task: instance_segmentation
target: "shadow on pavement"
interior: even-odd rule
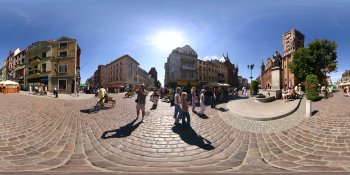
[[[135,124],[135,123],[137,120],[137,118],[131,122],[126,125],[114,130],[105,131],[101,136],[101,139],[118,138],[126,137],[131,135],[131,134],[135,129],[139,127],[139,126],[142,122],[143,121],[139,121],[139,122]],[[108,134],[113,133],[115,134],[110,135]]]
[[[222,112],[227,112],[229,109],[221,107],[219,108],[213,108]]]
[[[96,113],[95,107],[91,107],[93,108],[80,110],[80,112],[89,114],[94,113]]]
[[[318,110],[314,110],[314,112],[313,110],[311,115],[314,115],[319,112]]]
[[[203,119],[208,119],[209,117],[205,114],[201,114],[197,112],[193,113],[195,114],[199,117]]]
[[[149,110],[153,110],[157,109],[157,106],[153,104],[151,109]]]
[[[199,135],[192,129],[185,129],[180,126],[174,126],[172,129],[173,132],[179,134],[180,138],[185,142],[190,145],[195,145],[202,149],[207,150],[212,150],[216,148],[210,144],[212,143],[208,140],[204,138],[200,135]]]

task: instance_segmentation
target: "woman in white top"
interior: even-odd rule
[[[179,87],[176,88],[176,93],[174,97],[174,103],[175,109],[174,114],[173,118],[174,116],[175,121],[174,125],[180,124],[179,119],[180,121],[180,116],[179,116],[181,113],[181,106],[180,108],[181,100],[180,94],[181,92],[181,88]]]
[[[203,89],[201,90],[200,99],[200,111],[197,112],[200,114],[204,114],[205,110],[206,110],[205,101],[205,97],[204,92],[205,94],[205,89]]]

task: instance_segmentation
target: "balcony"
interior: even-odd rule
[[[186,65],[182,65],[182,70],[189,70],[194,71],[198,69],[195,67],[190,66]]]
[[[181,60],[181,62],[191,63],[193,64],[197,61],[195,59],[187,57],[182,57]]]

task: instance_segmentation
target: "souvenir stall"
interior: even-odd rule
[[[0,89],[1,87],[0,92],[7,94],[5,93],[19,93],[19,84],[16,82],[8,80],[4,81],[1,81],[0,84]]]

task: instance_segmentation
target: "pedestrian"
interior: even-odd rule
[[[137,113],[137,118],[139,118],[139,112],[141,109],[142,113],[142,121],[143,121],[145,113],[145,107],[147,92],[145,89],[145,85],[142,83],[139,89],[136,90],[137,96],[137,98],[135,102],[137,103],[136,107]]]
[[[98,93],[98,96],[100,100],[98,101],[101,103],[102,107],[104,106],[106,91],[106,89],[102,86],[101,85]]]
[[[302,92],[301,91],[301,84],[298,84],[298,93],[301,98],[302,93],[301,95]]]
[[[37,84],[35,87],[35,94],[37,94],[39,90],[39,88]]]
[[[32,92],[32,86],[29,85],[29,94],[33,93]]]
[[[245,92],[245,87],[243,85],[242,90],[242,96]]]
[[[39,87],[39,91],[40,95],[43,95],[43,86],[41,84]]]
[[[194,113],[196,113],[195,108],[196,107],[197,99],[198,99],[196,93],[196,88],[194,85],[191,89],[192,101],[191,99],[192,111]]]
[[[45,95],[47,95],[48,87],[48,85],[45,85],[45,89],[44,87],[45,91]]]
[[[346,88],[346,93],[347,97],[350,97],[350,87],[348,85]]]
[[[176,125],[180,124],[179,119],[180,119],[181,109],[180,105],[181,103],[181,98],[180,96],[181,92],[181,88],[179,87],[176,88],[176,93],[174,97],[174,105],[175,107],[174,116],[173,116],[175,120],[174,125]]]
[[[216,104],[216,95],[215,88],[213,88],[209,94],[210,94],[211,98],[211,108],[215,108]]]
[[[153,105],[153,107],[156,108],[158,103],[159,95],[157,92],[157,90],[154,90],[153,94],[152,95],[153,99],[152,97]]]
[[[185,128],[189,128],[189,129],[191,128],[190,121],[190,116],[188,111],[189,105],[188,107],[188,103],[186,99],[187,99],[187,94],[186,92],[182,92],[181,96],[181,100],[182,114],[182,127]]]
[[[205,114],[204,113],[206,109],[205,102],[205,94],[203,94],[207,91],[204,89],[202,89],[200,95],[200,111],[197,113],[201,114]]]

